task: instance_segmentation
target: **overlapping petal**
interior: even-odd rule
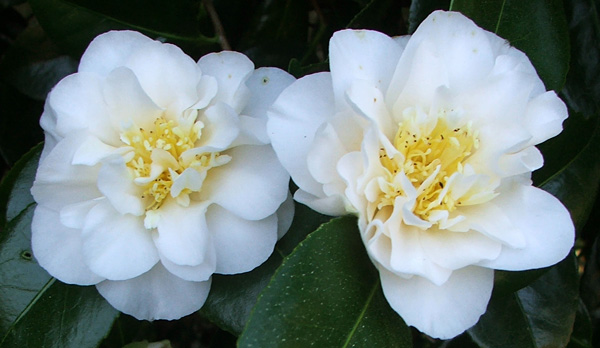
[[[96,284],[100,293],[116,308],[139,319],[176,319],[198,310],[203,304],[209,292],[212,274],[216,272],[232,274],[251,270],[267,260],[276,242],[289,228],[293,215],[293,203],[288,190],[289,176],[277,160],[266,131],[266,111],[284,88],[295,80],[292,76],[274,67],[255,71],[252,61],[239,52],[212,53],[195,62],[176,46],[158,42],[132,31],[113,31],[96,37],[82,57],[79,72],[64,78],[49,95],[41,121],[47,140],[32,192],[37,204],[33,225],[33,251],[39,263],[54,276],[66,282],[85,285]]]
[[[411,325],[431,336],[444,339],[456,336],[475,324],[487,307],[493,284],[493,269],[518,270],[545,267],[556,263],[565,257],[573,245],[574,229],[568,212],[558,200],[547,193],[531,186],[530,173],[543,165],[543,157],[535,145],[559,133],[568,111],[554,92],[547,92],[528,58],[501,38],[476,26],[473,22],[459,13],[436,11],[424,20],[412,36],[393,39],[375,31],[345,30],[335,33],[330,42],[330,73],[308,75],[290,85],[278,98],[269,112],[268,130],[275,151],[299,188],[294,198],[320,212],[334,215],[357,214],[362,239],[371,258],[379,270],[385,296],[392,307]]]

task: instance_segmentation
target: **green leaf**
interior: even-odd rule
[[[571,161],[542,184],[541,188],[551,193],[559,199],[568,209],[578,231],[581,229],[586,222],[592,210],[600,185],[600,122],[597,122],[593,135],[589,140],[587,144],[577,156],[573,157]]]
[[[354,217],[347,216],[332,220],[307,237],[284,261],[261,296],[238,343],[240,347],[366,347],[411,347],[411,332],[400,317],[390,308],[381,291],[378,274],[366,253]]]
[[[555,266],[530,285],[509,296],[494,296],[489,304],[486,312],[475,326],[468,331],[474,341],[482,347],[498,348],[509,347],[532,348],[551,347],[563,347],[568,343],[578,307],[578,277],[575,258],[572,254]]]
[[[13,219],[30,205],[35,202],[30,192],[36,174],[39,158],[44,144],[39,144],[26,154],[14,165],[12,169],[0,184],[0,226]]]
[[[565,0],[565,7],[570,29],[571,51],[571,65],[564,90],[563,95],[571,108],[587,116],[600,115],[600,44],[600,15],[597,1],[591,0]]]
[[[411,34],[415,31],[421,22],[431,13],[436,10],[448,10],[450,5],[450,0],[412,0],[410,6],[408,22],[409,22],[408,33]]]
[[[407,26],[402,15],[402,3],[394,0],[371,0],[352,20],[347,27],[357,29],[369,29],[384,32],[388,35],[391,36],[405,35]]]
[[[153,0],[107,1],[81,0],[30,0],[31,5],[38,20],[50,37],[69,54],[79,56],[95,36],[112,29],[129,29],[139,31],[153,38],[177,44],[189,54],[197,56],[218,48],[218,37],[208,37],[200,30],[202,21],[210,28],[207,15],[202,13],[198,2],[190,0],[163,1]]]
[[[43,133],[38,122],[43,110],[43,102],[31,98],[21,93],[12,87],[0,82],[0,124],[0,155],[8,165],[12,165],[34,146],[43,140]]]
[[[247,28],[237,29],[243,34],[238,43],[237,48],[244,53],[259,66],[275,66],[285,69],[290,59],[302,57],[307,48],[309,25],[307,18],[299,14],[308,13],[310,2],[303,0],[277,0],[275,1],[265,1],[260,3],[249,16],[249,22]],[[233,27],[229,25],[231,35],[235,34]],[[226,9],[222,8],[221,13]]]
[[[515,0],[484,0],[480,1],[464,0],[453,0],[451,10],[463,13],[483,28],[497,34],[501,37],[508,40],[513,46],[525,52],[535,67],[539,75],[548,89],[560,91],[564,85],[569,65],[570,53],[568,28],[562,1],[558,0],[531,0],[527,1]]]
[[[50,277],[37,263],[33,257],[30,245],[30,227],[35,205],[30,205],[7,225],[0,241],[0,347],[81,347],[96,346],[108,332],[117,313],[97,292],[95,288],[66,285]]]
[[[315,212],[301,204],[296,204],[294,221],[288,232],[277,244],[274,252],[268,260],[253,271],[237,275],[214,275],[209,296],[200,312],[204,316],[223,329],[236,335],[241,334],[252,309],[260,293],[266,286],[285,256],[292,252],[296,245],[306,238],[306,236],[324,222],[331,218]]]
[[[577,311],[573,328],[573,331],[571,335],[569,345],[568,343],[567,348],[592,348],[592,325],[590,316],[586,307],[582,300],[580,300]]]
[[[61,55],[58,49],[49,39],[35,20],[18,37],[8,50],[0,63],[0,78],[6,83],[14,87],[21,93],[35,100],[44,101],[47,94],[56,83],[65,76],[76,71],[78,62],[67,56]]]

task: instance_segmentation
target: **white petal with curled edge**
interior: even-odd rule
[[[105,160],[98,174],[97,182],[98,188],[110,202],[114,208],[121,214],[132,214],[136,216],[141,216],[145,211],[145,206],[141,197],[144,191],[144,187],[136,185],[132,179],[129,171],[122,157],[118,156],[113,157]]]
[[[187,168],[176,178],[173,181],[171,188],[171,197],[177,197],[183,190],[188,189],[194,192],[200,190],[201,187],[206,176],[206,172],[199,172],[192,168]]]
[[[428,43],[430,47],[435,48],[434,54],[440,57],[440,61],[448,77],[448,87],[458,92],[476,85],[492,70],[495,60],[493,47],[485,32],[469,19],[460,13],[437,11],[429,15],[419,26],[408,42],[402,60],[404,60],[404,56],[410,57],[418,46],[424,43]]]
[[[250,271],[266,261],[273,251],[277,238],[277,218],[276,213],[263,219],[256,221],[245,220],[217,205],[211,205],[206,213],[208,227],[213,238],[217,255],[217,266],[216,273],[227,274],[235,274]]]
[[[266,119],[267,115],[267,109],[272,105],[283,90],[294,82],[295,78],[287,72],[277,68],[260,68],[255,70],[245,82],[250,91],[250,98],[241,113],[253,117]]]
[[[98,167],[91,167],[83,165],[71,165],[75,153],[80,146],[87,140],[88,135],[84,133],[79,133],[66,137],[57,144],[40,163],[33,186],[31,190],[33,196],[38,204],[50,206],[53,209],[58,210],[67,205],[97,198],[102,196],[102,193],[97,189],[96,180],[98,176]]]
[[[296,81],[283,91],[268,113],[267,130],[273,147],[281,163],[290,174],[296,184],[303,190],[313,195],[323,197],[322,186],[310,175],[306,160],[317,129],[335,113],[331,81],[331,75],[327,73],[318,73],[306,76]]]
[[[97,164],[102,160],[114,154],[122,155],[132,150],[131,148],[125,147],[120,147],[118,148],[104,143],[94,136],[90,135],[84,141],[77,149],[73,156],[72,165],[80,165],[93,166]]]
[[[447,282],[438,286],[424,278],[417,276],[406,279],[389,272],[383,268],[379,268],[383,292],[391,307],[403,318],[406,323],[435,338],[446,339],[455,337],[474,325],[485,311],[490,298],[493,285],[494,274],[492,270],[474,266],[470,266],[453,272]]]
[[[382,93],[379,89],[365,81],[354,81],[345,92],[349,103],[355,110],[359,114],[375,123],[380,131],[383,132],[388,139],[393,139],[395,135],[395,131],[397,126],[393,121],[389,113]]]
[[[245,80],[251,75],[254,70],[254,64],[246,56],[241,53],[229,51],[225,51],[217,53],[210,53],[200,58],[198,64],[203,74],[215,77],[217,80],[219,88],[214,100],[226,103],[239,113],[247,103],[249,96],[247,88],[244,84]]]
[[[543,190],[530,186],[516,185],[513,189],[501,193],[493,202],[504,211],[515,227],[521,232],[525,239],[525,248],[512,248],[508,246],[504,246],[499,256],[493,260],[479,262],[480,266],[497,269],[514,271],[546,267],[554,264],[565,258],[573,246],[575,237],[573,223],[567,210],[558,199]]]
[[[89,211],[82,235],[83,245],[82,249],[85,262],[93,272],[108,279],[115,280],[122,280],[136,277],[152,268],[160,260],[152,239],[151,234],[143,225],[143,219],[129,214],[123,216],[117,212],[108,201],[102,201]]]
[[[132,120],[135,127],[147,129],[152,129],[154,120],[163,114],[163,109],[157,106],[144,91],[133,71],[126,67],[119,67],[114,70],[107,76],[106,81],[103,87],[103,95],[113,123],[117,127],[121,127],[127,122]]]
[[[55,130],[58,135],[64,137],[73,132],[81,130],[87,130],[91,133],[97,136],[100,140],[109,145],[118,146],[122,145],[118,133],[111,123],[108,110],[105,103],[102,91],[103,87],[103,82],[99,76],[90,73],[80,72],[79,73],[70,75],[62,79],[52,90],[48,96],[46,107],[52,109],[57,116]]]
[[[159,42],[151,42],[140,47],[130,56],[125,65],[133,71],[143,90],[157,106],[167,109],[166,115],[173,119],[198,101],[197,85],[201,77],[201,73],[194,61],[176,46],[169,44],[163,44]]]
[[[113,307],[140,320],[154,320],[159,319],[174,320],[194,312],[201,308],[207,298],[210,288],[211,280],[199,282],[186,281],[172,274],[164,268],[159,262],[149,271],[135,278],[122,281],[105,281],[96,285],[99,292]]]
[[[60,222],[65,226],[71,228],[82,229],[85,223],[85,219],[90,210],[100,201],[106,198],[97,198],[97,199],[75,203],[66,206],[60,209]]]
[[[106,76],[114,69],[125,64],[128,57],[140,47],[151,42],[151,39],[135,31],[111,31],[97,36],[90,44],[83,55],[80,62],[79,67],[79,72],[91,72]]]
[[[277,216],[277,238],[278,240],[284,236],[290,228],[293,221],[295,209],[294,201],[292,196],[288,191],[288,195],[285,201],[281,205],[276,212]]]
[[[176,203],[173,199],[166,199],[161,207],[158,211],[160,215],[157,226],[157,233],[153,234],[154,242],[161,254],[172,262],[179,265],[196,266],[204,262],[206,251],[210,242],[210,236],[206,224],[205,215],[207,204],[201,203],[191,202],[188,207],[182,207]]]
[[[526,241],[521,230],[515,227],[505,213],[491,201],[490,203],[471,206],[465,206],[460,208],[460,214],[467,218],[453,226],[453,230],[473,230],[501,243],[513,248],[521,248],[525,246]]]
[[[231,156],[231,161],[223,166],[212,168],[209,172],[203,186],[201,194],[209,201],[216,203],[240,217],[249,220],[261,220],[275,213],[281,204],[287,197],[289,180],[289,176],[281,166],[270,146],[241,146],[231,149],[226,154]]]
[[[209,105],[218,92],[218,85],[217,80],[211,76],[203,75],[197,85],[197,92],[200,99],[194,105],[189,108],[193,109],[202,109]]]
[[[365,80],[382,91],[386,91],[397,65],[403,50],[401,46],[388,36],[379,32],[366,30],[344,30],[334,33],[330,41],[329,48],[330,65],[333,83],[333,90],[338,108],[346,104],[345,94],[355,80]]]
[[[205,281],[209,279],[216,270],[216,261],[217,263],[215,248],[212,242],[211,243],[207,243],[206,248],[203,253],[204,257],[203,262],[195,266],[179,265],[174,263],[163,255],[160,255],[163,266],[170,272],[178,277],[188,281]]]
[[[40,265],[53,276],[65,283],[84,285],[93,285],[105,279],[96,274],[85,265],[82,250],[82,244],[81,231],[77,229],[73,229],[66,227],[60,223],[60,218],[58,213],[42,205],[38,205],[35,210],[32,222],[32,247],[34,256]]]
[[[224,150],[231,146],[233,141],[239,136],[240,128],[238,116],[232,108],[223,103],[218,103],[207,108],[200,120],[204,123],[201,137],[196,143],[194,148],[189,150],[184,154],[184,158],[190,153],[196,153],[220,151]]]
[[[442,267],[454,270],[476,263],[482,260],[488,260],[496,258],[500,254],[501,244],[475,231],[461,232],[453,232],[446,230],[436,230],[430,229],[421,232],[422,245],[426,255],[434,262]]]
[[[557,135],[562,131],[562,122],[568,117],[568,113],[566,105],[559,98],[554,91],[548,91],[536,97],[529,102],[525,115],[525,122],[529,132],[533,134],[532,144],[537,144]]]
[[[301,203],[322,214],[334,216],[340,216],[348,213],[346,202],[345,198],[339,195],[320,197],[318,197],[302,190],[303,189],[298,189],[294,194],[294,198],[297,202]]]

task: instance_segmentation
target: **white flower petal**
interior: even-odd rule
[[[500,254],[501,248],[501,244],[477,232],[472,231],[466,232],[453,232],[446,230],[430,229],[426,231],[421,231],[421,237],[423,248],[428,258],[440,266],[453,270],[459,269],[477,263],[482,260],[488,260],[496,258]]]
[[[405,49],[400,65],[406,60],[410,60],[416,49],[423,44],[427,44],[439,58],[448,79],[448,87],[457,92],[478,84],[493,68],[495,58],[493,48],[486,33],[465,16],[452,12],[436,11],[426,18],[411,37]]]
[[[54,131],[63,138],[72,132],[82,130],[87,130],[105,143],[110,145],[117,146],[121,144],[118,134],[113,127],[109,116],[109,112],[104,101],[102,90],[103,88],[103,82],[98,75],[83,72],[67,76],[56,85],[49,94],[47,99],[46,108],[50,108],[56,115],[60,115],[56,120],[56,127]]]
[[[485,311],[493,289],[493,270],[471,266],[453,272],[450,278],[443,285],[437,286],[424,278],[415,276],[409,279],[402,278],[380,267],[381,284],[384,294],[391,307],[403,318],[406,323],[435,338],[446,339],[454,337],[465,331],[476,323]]]
[[[299,188],[294,194],[294,198],[297,202],[301,203],[322,214],[333,216],[340,216],[348,213],[346,205],[346,201],[343,196],[337,195],[332,196],[318,197],[307,192]]]
[[[397,125],[393,122],[392,118],[387,109],[382,91],[365,81],[354,81],[349,87],[346,92],[347,97],[350,104],[355,110],[358,113],[371,120],[377,125],[378,129],[382,131],[388,139],[393,139]]]
[[[110,31],[96,37],[90,44],[83,55],[80,62],[78,71],[83,72],[92,72],[101,75],[107,75],[114,69],[125,64],[129,56],[141,46],[153,42],[149,38],[135,31]]]
[[[246,220],[237,216],[217,205],[211,205],[206,214],[208,227],[212,235],[217,255],[217,264],[216,273],[227,274],[235,274],[250,271],[266,261],[273,251],[277,238],[277,217],[275,213],[261,220],[255,221]]]
[[[66,206],[60,209],[60,222],[65,226],[71,228],[78,229],[82,229],[85,224],[85,219],[90,210],[100,201],[105,198],[97,198],[97,199],[75,203]]]
[[[216,95],[218,91],[218,82],[214,77],[205,75],[201,77],[200,81],[198,82],[197,89],[198,95],[200,99],[190,109],[203,109],[210,104],[210,103]]]
[[[167,109],[167,114],[174,118],[184,110],[195,104],[199,100],[197,86],[201,73],[194,61],[176,46],[153,41],[139,47],[134,54],[130,56],[125,65],[133,71],[142,88],[154,103],[160,107]]]
[[[390,271],[398,273],[417,275],[423,277],[436,284],[440,285],[447,281],[451,273],[451,269],[443,267],[434,262],[426,252],[422,234],[422,230],[414,226],[402,225],[399,222],[399,218],[395,217],[396,211],[392,216],[385,226],[388,230],[387,236],[382,233],[379,238],[389,238],[391,242],[389,255],[383,254],[382,256],[389,259]],[[384,262],[378,260],[378,262],[384,264]]]
[[[309,75],[296,81],[283,91],[268,113],[267,130],[274,149],[281,163],[290,174],[297,185],[306,192],[319,197],[323,195],[321,185],[310,175],[306,161],[316,130],[334,114],[334,108],[330,73],[319,73],[317,74]]]
[[[39,264],[53,276],[62,281],[69,284],[90,285],[95,284],[105,279],[104,278],[92,272],[85,264],[82,252],[82,247],[81,230],[68,228],[61,224],[59,214],[56,212],[42,205],[38,205],[35,210],[32,222],[32,247],[34,255]]]
[[[531,186],[517,185],[510,190],[501,193],[493,202],[504,211],[514,226],[520,230],[526,241],[526,245],[522,248],[512,248],[508,246],[503,247],[500,255],[495,259],[478,263],[484,267],[513,271],[540,268],[555,264],[567,256],[574,243],[574,227],[568,211],[557,198],[542,190]]]
[[[515,227],[505,212],[493,202],[486,204],[461,207],[459,211],[461,215],[465,216],[465,220],[462,221],[453,226],[453,230],[474,230],[490,238],[513,248],[520,248],[524,247],[526,242],[522,231]]]
[[[256,118],[261,118],[266,120],[267,114],[267,109],[272,105],[283,90],[294,82],[295,78],[287,72],[277,68],[259,68],[254,71],[245,82],[250,92],[250,98],[241,113]]]
[[[334,33],[331,39],[329,47],[330,65],[333,84],[333,89],[338,109],[345,104],[345,94],[355,80],[366,80],[381,91],[386,91],[403,50],[401,46],[389,37],[379,32],[366,30],[344,30]]]
[[[167,258],[161,255],[161,263],[170,273],[182,279],[189,281],[205,281],[209,279],[216,270],[216,262],[217,262],[215,249],[213,243],[208,243],[205,250],[203,251],[204,257],[203,262],[195,266],[181,265],[174,263]]]
[[[211,242],[206,223],[205,216],[207,204],[195,203],[195,202],[184,208],[180,206],[172,199],[167,199],[157,212],[160,216],[157,227],[157,233],[153,234],[155,244],[161,254],[166,258],[175,264],[189,266],[196,266],[204,262],[209,245]]]
[[[132,214],[136,216],[141,216],[145,210],[144,202],[141,197],[144,191],[144,187],[136,185],[122,157],[118,156],[113,157],[105,160],[99,172],[97,182],[98,188],[110,202],[114,208],[121,214]]]
[[[566,106],[553,91],[548,91],[534,98],[528,103],[525,115],[525,124],[529,132],[533,135],[532,144],[537,144],[557,135],[562,131],[562,123],[568,116],[568,112]]]
[[[223,102],[230,105],[238,114],[247,103],[249,96],[248,88],[243,84],[254,70],[254,64],[244,55],[238,52],[224,51],[217,53],[210,53],[200,58],[198,64],[203,74],[215,77],[217,80],[219,88],[216,97],[214,98],[215,102]]]
[[[151,236],[151,232],[145,229],[142,218],[131,215],[121,215],[106,201],[101,201],[88,214],[82,235],[83,239],[82,251],[86,263],[94,273],[111,280],[122,280],[135,277],[149,270],[158,262],[159,258]]]
[[[159,262],[152,269],[136,278],[120,281],[113,281],[107,280],[96,285],[99,292],[113,307],[140,320],[146,320],[165,319],[170,320],[177,319],[194,312],[201,308],[209,293],[211,281],[193,282],[184,280],[168,272]]]
[[[286,198],[288,189],[289,177],[279,163],[275,154],[270,146],[241,146],[229,150],[226,154],[231,156],[231,161],[225,165],[211,169],[204,183],[201,195],[210,201],[218,204],[241,218],[249,220],[260,220],[272,215]]]
[[[240,130],[239,120],[238,116],[232,108],[223,103],[219,103],[211,106],[204,112],[204,116],[199,118],[204,124],[201,139],[195,143],[196,147],[190,150],[192,152],[206,152],[221,151],[230,147],[239,134]]]
[[[292,196],[288,191],[288,195],[285,201],[281,205],[276,212],[277,218],[277,240],[281,239],[287,232],[291,226],[294,217],[295,209],[294,201]]]
[[[157,106],[144,91],[133,71],[125,67],[119,67],[114,70],[107,76],[103,91],[104,98],[114,124],[118,127],[122,127],[130,121],[133,121],[134,126],[148,129],[152,126],[155,119],[159,117],[163,113],[163,109]]]
[[[72,165],[73,158],[76,151],[86,140],[89,135],[83,133],[79,133],[65,138],[58,143],[47,155],[40,163],[31,192],[36,202],[41,205],[46,205],[57,211],[67,205],[84,201],[88,201],[102,196],[96,185],[96,181],[98,174],[98,167],[91,167],[83,165]]]

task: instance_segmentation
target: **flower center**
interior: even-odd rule
[[[147,202],[146,213],[158,209],[170,193],[177,200],[179,204],[185,206],[189,205],[189,194],[200,189],[208,169],[225,164],[231,160],[229,156],[214,152],[193,152],[196,141],[200,139],[204,125],[201,121],[195,121],[195,117],[187,124],[179,124],[175,121],[159,117],[154,122],[153,127],[146,129],[132,126],[126,129],[120,136],[121,140],[133,149],[126,159],[126,164],[133,175],[135,183],[145,188],[140,198]],[[176,183],[181,176],[181,183],[177,186]],[[194,169],[196,173],[187,170]]]
[[[478,148],[478,134],[472,130],[471,124],[461,127],[454,128],[449,126],[445,117],[441,116],[432,121],[419,122],[413,118],[409,118],[399,124],[398,129],[393,141],[393,145],[399,153],[390,158],[384,149],[380,149],[380,161],[386,171],[387,181],[382,187],[382,191],[377,208],[381,209],[386,206],[393,206],[397,196],[414,196],[416,190],[416,200],[413,210],[414,214],[424,220],[430,221],[430,212],[444,210],[450,212],[465,203],[459,198],[449,194],[449,182],[455,173],[463,173],[465,160]],[[407,179],[410,183],[412,195],[407,187]]]

